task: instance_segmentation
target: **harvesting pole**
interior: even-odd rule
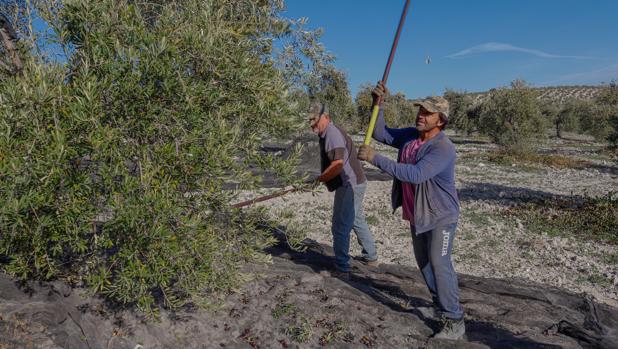
[[[386,86],[387,81],[391,66],[395,53],[406,16],[409,8],[410,0],[406,0],[402,13],[394,40],[391,49],[384,73],[381,81],[384,86]],[[374,103],[372,107],[372,113],[369,125],[366,134],[364,141],[364,145],[370,145],[372,136],[382,100],[380,96]]]

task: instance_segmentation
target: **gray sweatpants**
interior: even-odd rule
[[[464,315],[463,310],[459,302],[459,290],[457,276],[454,269],[451,258],[452,247],[457,224],[458,223],[454,223],[431,230],[417,235],[413,226],[411,229],[413,246],[415,258],[425,280],[427,286],[430,292],[434,303],[446,317],[454,319],[461,319]]]

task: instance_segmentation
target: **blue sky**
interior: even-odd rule
[[[412,1],[388,81],[388,87],[395,92],[403,92],[409,99],[435,94],[441,94],[448,88],[473,92],[508,85],[510,81],[521,78],[536,86],[596,84],[618,79],[618,0],[518,0]],[[322,40],[328,51],[337,57],[335,66],[347,73],[353,95],[362,83],[375,82],[381,78],[403,6],[404,0],[365,1],[361,0],[287,0],[284,16],[292,18],[309,17],[308,28],[313,29],[321,27],[325,30]],[[427,55],[432,59],[430,64],[425,63]]]

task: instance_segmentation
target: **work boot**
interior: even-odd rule
[[[378,266],[379,264],[378,260],[376,259],[372,259],[374,260],[369,259],[365,256],[357,256],[352,258],[367,266],[374,267]]]
[[[436,339],[456,340],[460,339],[464,336],[465,332],[465,326],[463,317],[459,320],[443,317],[441,320],[442,325],[442,329],[432,337]]]

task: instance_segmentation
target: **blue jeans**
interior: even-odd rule
[[[333,235],[333,247],[335,255],[335,268],[340,271],[348,272],[350,268],[349,263],[350,233],[352,229],[356,233],[357,239],[363,250],[362,253],[365,258],[369,260],[377,260],[377,254],[374,240],[372,235],[366,222],[363,206],[363,200],[367,185],[366,182],[358,185],[353,185],[345,184],[337,189],[335,193],[331,230]]]
[[[438,308],[442,314],[449,318],[456,319],[461,319],[464,315],[463,310],[459,302],[459,290],[457,276],[454,269],[451,258],[452,247],[457,224],[458,223],[454,223],[431,230],[417,235],[413,226],[411,229],[413,246],[415,258],[430,292],[434,303]]]

